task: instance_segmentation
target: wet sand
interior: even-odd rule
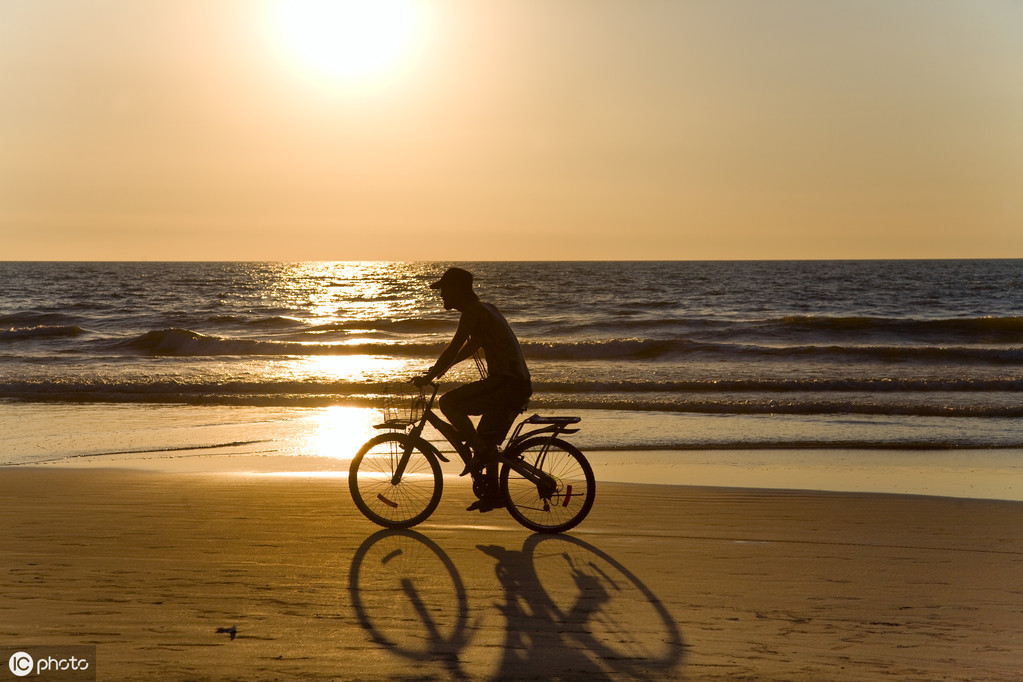
[[[381,532],[355,510],[343,476],[192,473],[40,466],[0,468],[0,639],[5,645],[96,644],[98,679],[648,679],[875,680],[880,678],[933,680],[1018,679],[1023,661],[1023,503],[897,495],[599,483],[597,502],[589,518],[568,536],[531,535],[501,510],[483,515],[463,511],[472,496],[461,479],[449,478],[441,506],[428,522],[408,533]],[[216,630],[232,627],[235,639]]]
[[[172,405],[0,403],[0,464],[46,463],[53,466],[145,469],[172,472],[272,471],[326,474],[346,472],[352,456],[367,439],[375,435],[380,415],[377,409],[347,407],[307,408]],[[584,435],[629,427],[632,418],[624,414],[616,421],[584,412],[585,429],[571,440],[584,450],[599,481],[700,486],[875,492],[1023,501],[1023,449],[852,449],[604,450],[587,446]]]

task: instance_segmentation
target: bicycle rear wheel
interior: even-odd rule
[[[352,461],[349,474],[349,486],[355,504],[368,519],[387,528],[408,528],[422,522],[431,515],[439,503],[442,494],[443,478],[439,462],[423,443],[412,441],[407,465],[401,478],[397,483],[393,482],[394,473],[410,440],[408,435],[400,433],[387,433],[376,437],[364,444]]]
[[[538,437],[524,442],[505,456],[519,457],[551,478],[547,485],[534,483],[505,464],[501,470],[500,485],[508,503],[508,511],[520,524],[536,532],[553,533],[563,532],[577,525],[586,517],[593,505],[595,493],[595,479],[590,465],[579,450],[564,440]]]

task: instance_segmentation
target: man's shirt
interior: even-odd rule
[[[458,325],[468,331],[470,340],[483,349],[489,376],[510,376],[530,382],[530,375],[518,341],[508,322],[496,307],[488,303],[476,302],[463,311]]]

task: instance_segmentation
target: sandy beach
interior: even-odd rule
[[[471,496],[462,480],[450,478],[440,508],[428,522],[410,532],[383,532],[358,515],[342,476],[189,473],[37,466],[0,469],[0,520],[3,560],[0,640],[7,646],[96,644],[98,679],[676,679],[1016,679],[1023,668],[1023,504],[1012,502],[856,493],[835,493],[604,483],[591,516],[569,536],[532,536],[501,510],[483,515],[462,511]],[[216,631],[234,627],[236,637]]]

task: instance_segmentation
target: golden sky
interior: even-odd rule
[[[701,259],[1023,257],[1023,1],[1004,0],[371,0],[369,10],[344,3],[261,0],[0,0],[0,259],[209,260],[491,259]]]

